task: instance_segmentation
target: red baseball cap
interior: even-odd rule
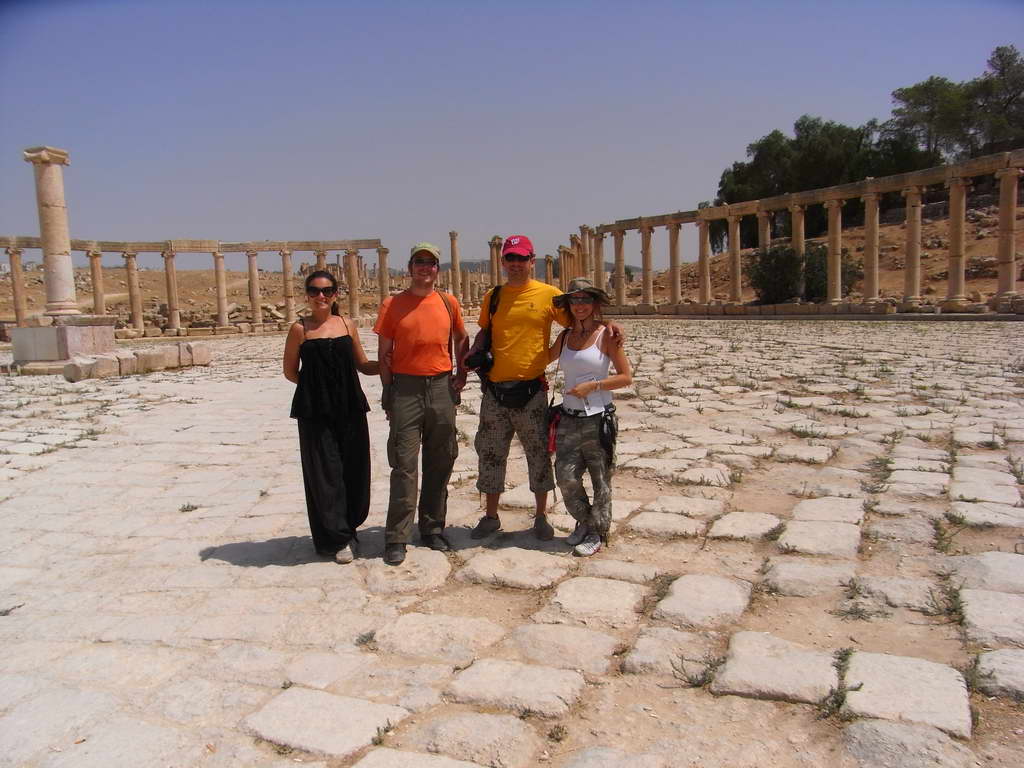
[[[506,238],[502,249],[502,256],[510,253],[528,256],[534,253],[532,243],[528,237],[521,235],[513,235]]]

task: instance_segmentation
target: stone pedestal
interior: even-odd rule
[[[67,315],[54,317],[54,325],[44,327],[12,328],[10,332],[12,342],[14,364],[21,366],[32,363],[68,363],[73,357],[113,352],[115,348],[114,334],[115,316],[101,315]]]

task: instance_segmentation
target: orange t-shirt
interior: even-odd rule
[[[430,376],[449,371],[453,368],[448,349],[449,334],[454,325],[454,333],[465,333],[461,309],[454,296],[445,293],[454,321],[453,325],[442,299],[436,290],[427,296],[419,296],[406,291],[386,298],[380,309],[374,330],[377,334],[393,341],[391,370],[396,373],[409,375]]]

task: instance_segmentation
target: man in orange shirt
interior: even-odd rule
[[[438,274],[440,251],[436,246],[422,241],[411,248],[409,267],[412,285],[400,294],[389,297],[382,303],[374,330],[378,335],[380,371],[384,392],[383,406],[391,423],[387,451],[391,469],[389,506],[386,520],[384,562],[395,566],[404,561],[416,510],[417,466],[421,443],[423,448],[423,481],[418,503],[420,543],[440,552],[451,548],[443,533],[446,518],[447,486],[458,449],[455,415],[458,395],[466,382],[466,370],[453,371],[452,352],[455,360],[461,360],[468,349],[468,335],[464,326],[461,309],[455,297],[434,289]]]

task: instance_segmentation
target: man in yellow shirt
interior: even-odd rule
[[[504,487],[507,460],[513,434],[518,436],[525,451],[529,473],[529,485],[535,496],[536,512],[533,529],[538,539],[551,540],[555,534],[546,516],[547,495],[555,486],[546,441],[546,385],[544,371],[548,363],[548,345],[552,322],[568,327],[569,318],[566,312],[555,307],[552,300],[561,293],[560,289],[530,278],[535,259],[531,241],[526,236],[516,235],[505,239],[502,251],[502,264],[507,276],[507,282],[500,287],[498,305],[492,321],[489,309],[492,289],[482,299],[479,324],[482,329],[491,328],[493,366],[484,377],[484,394],[480,409],[480,422],[475,441],[479,465],[477,487],[486,497],[486,512],[472,532],[472,538],[481,539],[499,530],[498,504]]]

